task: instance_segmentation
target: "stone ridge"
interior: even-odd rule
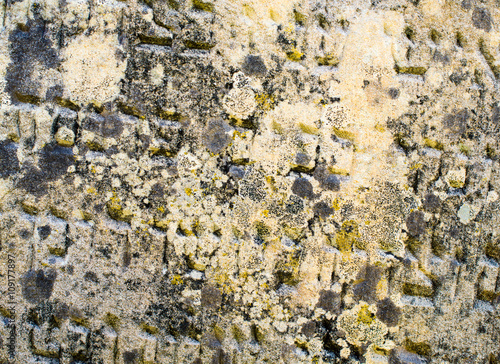
[[[500,317],[500,105],[498,99],[500,71],[500,12],[497,1],[376,0],[372,1],[290,0],[127,0],[7,0],[0,9],[0,313],[0,363],[120,364],[289,363],[500,363]]]

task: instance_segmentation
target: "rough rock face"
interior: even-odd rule
[[[287,0],[129,0],[6,0],[0,10],[0,363],[199,363],[500,363],[500,99],[500,11],[497,0],[377,0],[373,1]]]

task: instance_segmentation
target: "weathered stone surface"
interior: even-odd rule
[[[136,0],[11,0],[0,6],[0,363],[495,363],[500,362],[500,99],[500,14],[497,1],[378,0],[374,1],[275,0]]]

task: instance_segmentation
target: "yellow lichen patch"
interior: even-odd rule
[[[464,182],[463,181],[455,180],[452,179],[448,181],[449,185],[454,188],[462,188],[464,184]]]
[[[255,99],[257,103],[257,107],[262,110],[265,111],[271,110],[274,106],[275,100],[273,95],[270,95],[266,93],[260,93],[262,94],[257,94],[255,95]]]
[[[154,335],[158,334],[159,330],[157,327],[153,326],[150,325],[144,322],[139,326],[146,332],[152,335]]]
[[[319,130],[316,126],[310,124],[308,125],[304,123],[299,123],[298,125],[301,131],[307,134],[311,134],[314,135],[318,134]]]
[[[359,311],[358,314],[358,321],[363,323],[367,325],[370,325],[373,321],[375,317],[375,316],[369,309],[368,305],[363,305]]]
[[[459,146],[460,152],[468,156],[469,156],[471,152],[471,148],[468,146],[464,144],[459,144]]]
[[[356,140],[355,139],[355,134],[352,132],[346,130],[340,129],[333,127],[333,131],[336,136],[340,138],[352,141]]]
[[[120,326],[121,322],[120,318],[115,315],[111,313],[107,313],[104,318],[104,322],[115,330],[118,330]]]
[[[401,74],[409,74],[422,76],[427,72],[427,68],[423,67],[415,66],[405,67],[396,65],[394,69],[395,69],[396,73]]]
[[[284,130],[281,124],[280,124],[273,120],[271,126],[272,129],[279,134],[283,134]]]
[[[444,150],[444,145],[438,141],[433,140],[426,138],[425,137],[424,142],[425,146],[438,150]]]
[[[206,265],[201,263],[196,262],[193,258],[193,255],[191,254],[188,259],[187,263],[190,268],[201,272],[205,271],[206,267]]]
[[[384,342],[384,338],[387,331],[387,326],[380,321],[375,316],[374,311],[376,308],[364,304],[362,305],[358,304],[350,310],[345,310],[340,316],[338,320],[338,325],[346,334],[346,340],[353,345],[359,346],[361,343],[370,342],[376,345],[382,345]]]
[[[277,275],[279,280],[283,283],[289,285],[296,285],[299,281],[300,255],[296,254],[295,252],[291,252],[282,257],[276,264],[275,269]]]
[[[359,246],[361,245],[357,238],[360,236],[358,229],[358,225],[354,220],[351,220],[343,222],[341,230],[336,233],[335,240],[338,249],[342,252],[351,252],[353,245]]]
[[[61,209],[57,208],[54,206],[50,206],[49,209],[52,215],[53,215],[61,219],[65,220],[68,218],[69,214],[69,213]]]
[[[193,6],[195,9],[204,11],[209,12],[213,12],[214,10],[214,5],[210,3],[201,1],[202,0],[193,0]]]
[[[292,51],[287,53],[287,57],[289,60],[297,62],[303,59],[304,55],[305,54],[299,51],[295,48],[294,47]]]
[[[187,196],[191,196],[193,193],[192,189],[190,188],[185,188],[185,192]]]
[[[130,222],[133,217],[133,213],[128,210],[124,209],[121,205],[115,202],[109,201],[106,206],[107,206],[108,213],[113,219],[121,221]]]
[[[329,66],[333,67],[338,65],[339,63],[339,58],[332,54],[328,54],[322,57],[317,57],[316,59],[319,66]]]
[[[334,167],[330,166],[329,165],[328,170],[330,173],[339,175],[348,176],[350,175],[350,172],[344,169]]]
[[[275,192],[277,191],[276,184],[276,182],[273,176],[266,176],[265,178],[267,183],[268,183],[271,188],[272,191]]]
[[[177,274],[173,276],[171,280],[171,284],[176,285],[180,285],[184,283],[182,277],[179,275]]]
[[[378,123],[375,125],[375,129],[380,132],[385,132],[386,130],[386,129],[382,124]]]
[[[340,202],[339,198],[335,198],[332,203],[332,208],[336,211],[340,210],[341,206],[340,207]]]
[[[412,283],[404,283],[403,288],[403,293],[406,295],[417,296],[428,297],[432,297],[434,293],[434,291],[432,287],[424,286]]]
[[[414,342],[408,338],[406,338],[404,345],[406,350],[423,356],[427,356],[431,354],[431,349],[430,345],[425,342]]]

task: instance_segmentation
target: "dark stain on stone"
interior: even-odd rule
[[[291,214],[293,215],[297,214],[303,210],[304,208],[304,203],[302,199],[292,194],[286,202],[285,207],[286,212]]]
[[[357,277],[356,281],[360,281],[353,288],[353,292],[356,297],[365,301],[369,303],[376,301],[376,288],[381,278],[383,272],[381,267],[376,266],[367,264],[362,268]]]
[[[60,64],[58,56],[57,50],[52,47],[52,42],[47,36],[46,25],[39,15],[35,14],[35,19],[30,19],[26,25],[18,28],[12,32],[9,38],[11,63],[7,66],[6,79],[7,83],[6,87],[6,91],[11,94],[14,101],[20,101],[19,99],[22,95],[26,96],[40,97],[39,92],[41,85],[37,81],[33,79],[33,72],[39,72],[40,67],[47,69],[56,68]]]
[[[138,349],[135,349],[131,351],[127,351],[123,353],[123,360],[124,364],[135,364],[140,362],[140,353]]]
[[[24,274],[21,278],[22,292],[23,296],[28,302],[36,304],[48,299],[51,297],[55,280],[57,276],[57,272],[52,269],[43,270],[41,269],[36,271],[31,270]]]
[[[201,293],[201,305],[204,307],[215,309],[219,308],[222,302],[222,296],[220,290],[213,286],[206,286],[202,288]]]
[[[320,201],[313,206],[313,210],[315,214],[316,215],[322,218],[326,218],[330,216],[330,215],[334,213],[334,211],[332,207],[324,201]]]
[[[311,184],[307,179],[303,178],[296,178],[294,182],[291,189],[293,193],[300,197],[310,199],[314,197],[313,188]]]
[[[225,149],[231,140],[230,136],[226,134],[226,130],[228,130],[228,126],[223,120],[219,119],[214,119],[209,121],[204,134],[202,137],[202,142],[210,152],[214,153],[218,153]]]
[[[317,327],[317,325],[315,321],[309,320],[311,321],[309,321],[302,325],[301,329],[301,333],[307,337],[308,339],[312,338],[315,334]]]
[[[321,187],[324,189],[332,191],[340,191],[340,182],[339,178],[335,175],[330,173],[325,166],[319,166],[315,169],[313,177],[319,182]]]
[[[59,320],[64,320],[68,318],[69,316],[70,311],[70,307],[65,303],[63,302],[59,302],[56,306],[54,310],[54,317]]]
[[[7,140],[5,140],[0,143],[0,178],[5,178],[15,174],[20,170],[19,161],[17,155],[17,148],[16,144]]]
[[[155,200],[164,198],[165,194],[165,192],[164,187],[159,183],[155,183],[151,188],[149,196]]]
[[[88,281],[91,281],[95,283],[99,283],[99,280],[95,272],[89,271],[87,271],[84,276],[84,279]]]
[[[104,137],[119,137],[122,133],[124,129],[123,123],[119,115],[107,115],[91,114],[84,118],[82,122],[82,128],[86,130],[91,131],[95,133]]]
[[[419,236],[425,232],[426,224],[425,220],[424,219],[424,213],[420,211],[417,210],[410,213],[406,221],[406,224],[409,234],[415,237]]]
[[[400,90],[396,88],[389,88],[388,93],[391,99],[396,99],[398,98],[400,94]]]
[[[38,227],[37,229],[39,236],[42,240],[45,240],[51,233],[51,228],[49,225],[45,225],[45,226]]]
[[[492,25],[492,20],[491,15],[488,9],[484,8],[476,7],[473,12],[472,17],[472,22],[474,26],[478,29],[480,29],[484,30],[487,32],[491,31]]]
[[[56,86],[52,86],[47,89],[45,97],[48,100],[53,101],[59,98],[62,98],[63,94],[63,87],[60,85],[54,85]]]
[[[439,211],[441,204],[441,200],[437,196],[432,193],[430,193],[425,196],[423,203],[423,206],[425,210],[435,213]]]
[[[247,55],[245,58],[244,63],[243,61],[242,69],[245,74],[249,76],[254,76],[261,77],[265,76],[267,72],[267,68],[264,62],[260,56],[251,55]]]
[[[245,175],[245,171],[242,169],[236,166],[231,166],[229,170],[228,175],[236,180],[238,180],[242,179]]]
[[[461,4],[462,8],[467,10],[471,9],[472,1],[473,0],[463,0]]]
[[[396,348],[392,350],[391,351],[389,357],[389,361],[388,359],[389,364],[424,364],[427,362],[423,360],[418,355],[407,351],[402,348]]]
[[[59,146],[55,144],[49,144],[42,148],[40,153],[39,164],[40,169],[43,174],[48,181],[53,181],[59,178],[66,173],[69,167],[74,164],[74,158],[72,148],[68,148]]]
[[[107,137],[119,137],[122,133],[124,129],[123,124],[123,123],[118,115],[109,115],[107,116],[106,116],[101,124],[101,128],[100,131],[102,136]]]
[[[318,301],[316,305],[317,308],[321,308],[328,312],[339,314],[340,313],[341,305],[341,296],[337,293],[333,291],[329,290],[323,290],[319,292],[319,297]]]
[[[101,128],[101,125],[104,121],[104,117],[100,115],[96,114],[91,114],[89,115],[83,119],[82,124],[82,128],[84,129],[92,132],[99,133]]]
[[[304,166],[308,165],[311,160],[311,156],[310,158],[307,154],[302,153],[298,153],[296,156],[295,160],[295,164]]]
[[[390,298],[385,298],[377,303],[377,309],[376,316],[384,323],[388,326],[392,327],[397,325],[401,316],[401,309],[394,304]]]
[[[27,239],[31,237],[32,235],[32,234],[29,230],[25,229],[23,229],[19,232],[19,236],[24,239]]]
[[[213,356],[212,357],[211,364],[230,364],[231,362],[230,358],[229,357],[224,351],[222,348],[217,348]]]
[[[44,173],[30,163],[26,163],[23,167],[22,172],[24,173],[17,183],[17,187],[22,189],[29,193],[39,196],[43,195],[47,193],[47,188],[46,177]]]
[[[443,122],[444,126],[452,132],[459,135],[463,134],[466,130],[467,124],[469,117],[469,112],[466,108],[459,111],[455,111],[454,114],[449,114],[444,117]]]

